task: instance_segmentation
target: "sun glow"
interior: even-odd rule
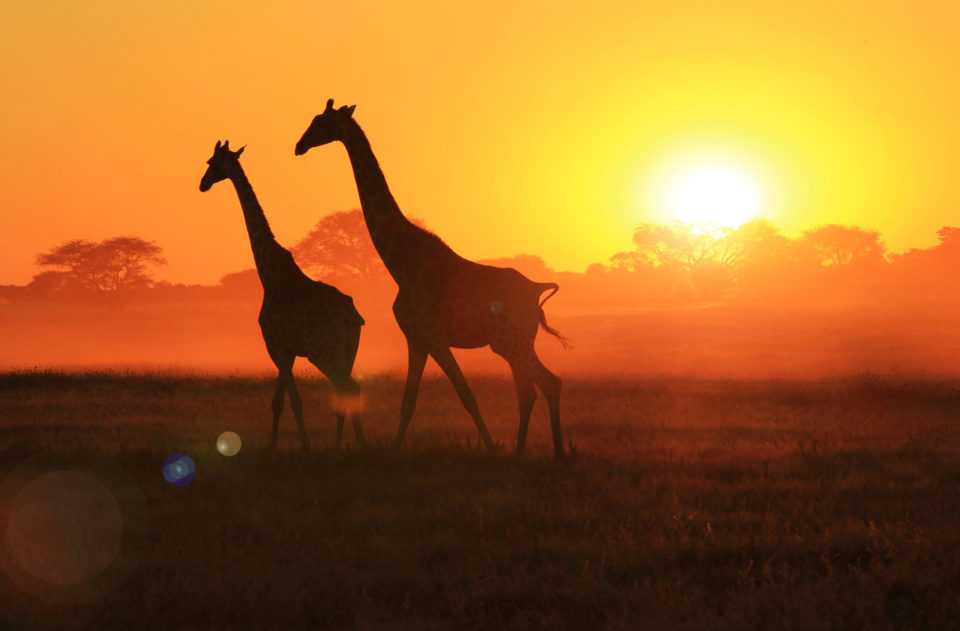
[[[717,163],[699,163],[680,168],[666,179],[662,192],[662,205],[672,219],[695,224],[709,224],[722,227],[735,227],[763,213],[764,197],[758,181],[745,171],[731,164]]]

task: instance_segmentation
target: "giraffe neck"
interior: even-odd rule
[[[349,119],[346,124],[346,130],[342,141],[348,153],[354,173],[364,218],[374,245],[391,275],[399,282],[408,267],[410,250],[417,247],[417,241],[427,234],[408,220],[400,210],[389,189],[385,178],[364,132],[354,120]]]
[[[243,212],[257,271],[264,289],[271,283],[276,271],[275,261],[277,252],[283,249],[276,241],[254,192],[242,168],[237,164],[230,174],[230,180],[234,184]]]

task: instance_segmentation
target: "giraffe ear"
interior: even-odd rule
[[[346,112],[348,116],[352,116],[353,113],[356,107],[356,105],[352,105],[350,106],[345,108]]]
[[[238,158],[243,152],[245,148],[245,145],[238,150],[236,151],[234,155]]]
[[[329,111],[333,109],[334,100],[332,99],[328,99],[326,106],[326,111]]]

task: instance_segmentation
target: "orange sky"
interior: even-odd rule
[[[249,146],[242,161],[281,244],[295,244],[323,214],[358,205],[353,175],[341,144],[294,157],[294,143],[328,98],[353,104],[402,210],[420,219],[470,259],[538,253],[554,268],[577,270],[630,246],[631,228],[642,220],[663,220],[662,209],[650,208],[648,189],[670,162],[705,153],[747,164],[769,193],[768,217],[791,233],[826,222],[853,223],[880,230],[892,250],[930,246],[938,226],[960,224],[955,172],[960,145],[960,6],[955,2],[806,2],[787,7],[769,0],[709,2],[345,2],[327,3],[218,1],[145,3],[101,0],[94,2],[7,2],[0,11],[0,139],[0,181],[4,187],[0,232],[0,283],[26,283],[35,272],[34,255],[65,240],[131,234],[158,241],[170,262],[157,276],[176,282],[214,282],[225,273],[253,266],[238,203],[229,183],[202,195],[197,188],[216,139]]]

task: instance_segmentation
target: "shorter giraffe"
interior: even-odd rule
[[[227,179],[233,183],[241,204],[258,274],[264,291],[259,323],[268,353],[280,372],[272,402],[273,421],[271,449],[275,451],[279,420],[284,404],[284,393],[288,393],[299,431],[302,448],[308,452],[309,442],[303,419],[302,404],[291,370],[297,357],[305,357],[331,380],[340,400],[353,402],[337,410],[336,446],[340,444],[346,411],[350,412],[357,440],[361,445],[365,443],[356,403],[359,392],[358,385],[351,375],[359,343],[361,327],[364,323],[351,298],[330,285],[311,279],[300,270],[290,252],[277,243],[251,186],[238,160],[243,150],[231,151],[227,140],[222,146],[218,140],[200,184],[200,190],[206,192],[214,183]]]

